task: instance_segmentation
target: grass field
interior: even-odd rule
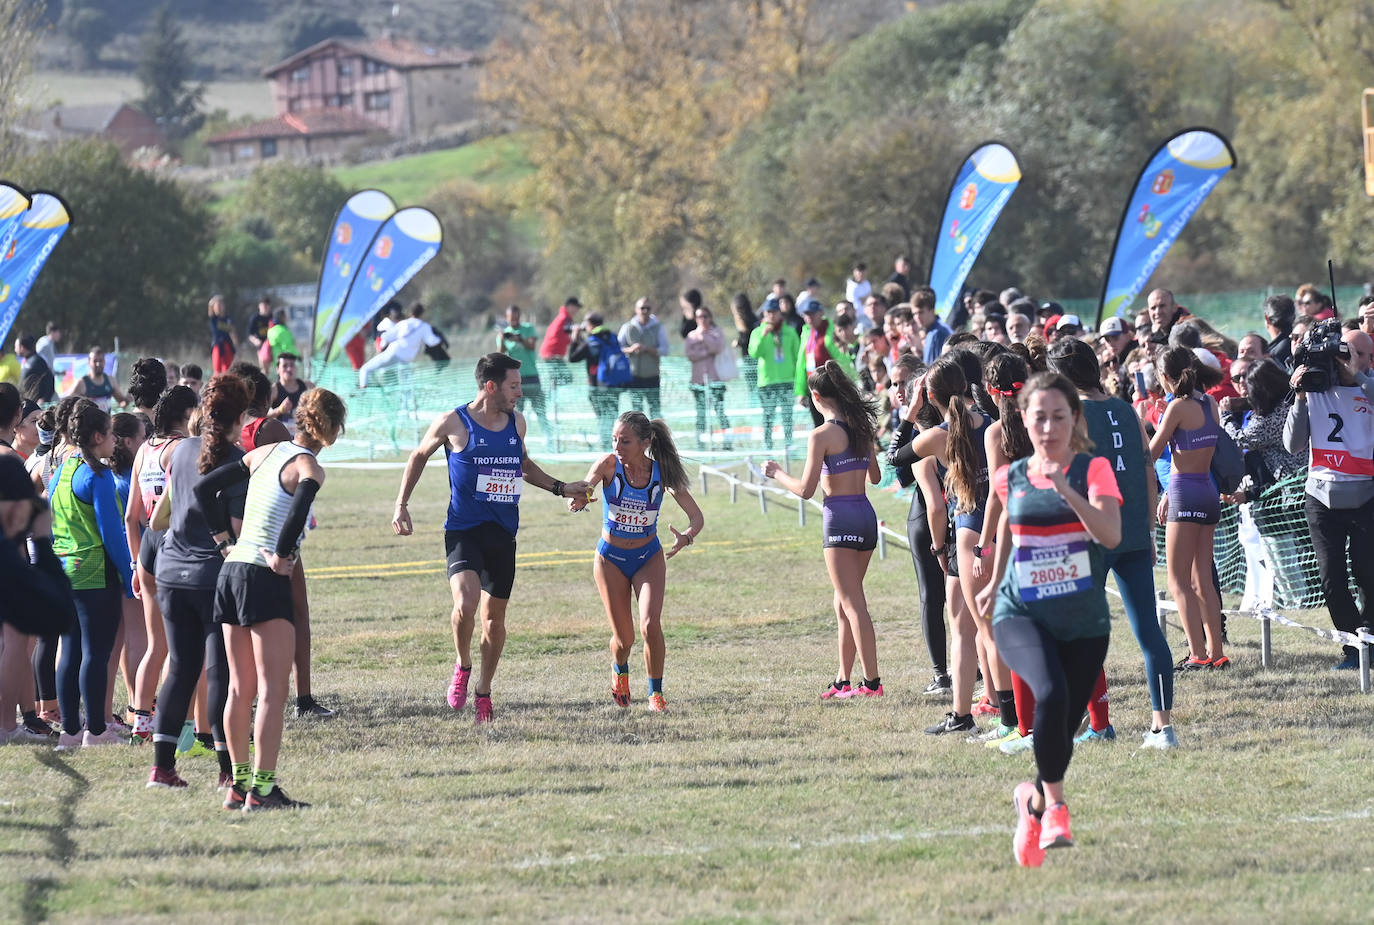
[[[336,168],[332,171],[338,180],[351,190],[374,187],[386,192],[401,206],[421,203],[426,192],[447,181],[461,179],[487,186],[506,187],[527,175],[531,170],[519,135],[508,134],[486,138],[464,146],[384,161]]]
[[[40,71],[35,73],[29,91],[35,107],[42,108],[59,102],[65,105],[77,105],[118,102],[133,102],[142,96],[141,84],[130,73],[86,74],[69,74],[58,71]],[[224,108],[231,117],[246,116],[262,119],[271,117],[274,111],[267,81],[258,80],[214,81],[206,84],[204,111],[209,112]]]
[[[1374,803],[1367,791],[1370,704],[1348,676],[1327,673],[1334,649],[1304,635],[1276,628],[1277,668],[1259,668],[1257,623],[1232,621],[1232,673],[1180,679],[1175,717],[1183,747],[1170,754],[1135,749],[1149,716],[1139,653],[1121,618],[1108,664],[1118,742],[1079,750],[1067,782],[1079,847],[1053,854],[1037,872],[1014,867],[1009,789],[1030,773],[1030,762],[919,732],[947,708],[919,694],[929,679],[910,563],[901,549],[873,565],[867,582],[887,696],[879,701],[822,706],[816,696],[834,671],[833,618],[819,552],[819,520],[779,510],[764,519],[746,495],[733,507],[719,481],[702,501],[708,524],[701,542],[668,564],[666,716],[645,713],[640,652],[631,660],[635,705],[622,711],[608,699],[607,629],[589,572],[598,523],[533,490],[527,494],[509,641],[495,688],[496,724],[479,730],[443,703],[451,662],[440,528],[446,497],[443,469],[429,469],[411,506],[420,535],[398,540],[387,526],[397,471],[331,471],[306,553],[314,613],[316,694],[340,713],[328,723],[288,720],[282,772],[288,792],[315,805],[302,813],[247,818],[218,809],[213,760],[183,761],[187,792],[145,791],[149,751],[122,747],[66,755],[30,748],[0,748],[0,845],[11,873],[0,882],[0,918],[22,921],[213,921],[366,922],[468,920],[605,922],[1368,921],[1373,891],[1367,845]],[[881,515],[900,524],[905,506],[878,492]],[[563,464],[553,470],[570,480],[582,467]]]

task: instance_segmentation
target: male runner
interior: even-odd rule
[[[410,535],[414,529],[406,504],[429,458],[441,445],[446,449],[451,498],[444,527],[449,581],[454,604],[451,616],[457,659],[448,695],[448,703],[455,711],[464,708],[472,666],[471,643],[479,600],[482,619],[482,669],[474,694],[477,725],[492,721],[491,684],[506,638],[505,615],[514,579],[520,479],[561,497],[588,494],[587,481],[561,482],[542,470],[525,452],[526,420],[515,409],[521,395],[520,362],[505,354],[491,353],[480,359],[475,370],[479,391],[474,401],[436,418],[407,461],[392,523],[396,535]]]

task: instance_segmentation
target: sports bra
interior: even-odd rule
[[[847,447],[843,452],[836,454],[827,454],[823,457],[822,466],[822,473],[830,475],[854,471],[866,471],[868,467],[868,453],[860,456],[854,448],[849,426],[844,420],[830,419],[829,423],[834,423],[841,427],[850,438]]]
[[[604,528],[607,535],[621,539],[641,539],[655,535],[664,493],[658,462],[653,460],[649,483],[642,488],[632,485],[626,475],[621,461],[617,458],[614,473],[602,492]]]
[[[1176,427],[1168,442],[1171,452],[1187,451],[1211,448],[1215,447],[1218,437],[1219,425],[1212,413],[1210,400],[1204,395],[1195,392],[1190,398],[1198,401],[1202,406],[1204,414],[1204,422],[1200,427],[1190,430],[1180,427]]]

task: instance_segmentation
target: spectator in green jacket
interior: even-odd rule
[[[792,446],[793,430],[793,416],[792,412],[795,372],[801,349],[801,338],[792,327],[784,322],[783,312],[775,300],[765,304],[761,325],[752,331],[748,346],[748,355],[757,361],[757,389],[762,412],[763,438],[765,447],[772,449],[774,419],[780,412],[785,448]]]

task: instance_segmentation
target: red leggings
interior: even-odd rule
[[[212,345],[212,371],[216,374],[228,371],[229,367],[233,364],[235,356],[235,350],[232,344],[227,343]]]
[[[1018,720],[1018,730],[1023,737],[1032,730],[1035,707],[1035,700],[1031,689],[1018,674],[1012,671],[1012,684]],[[1099,674],[1087,707],[1091,729],[1100,732],[1109,725],[1109,713],[1107,683],[1104,669]]]

